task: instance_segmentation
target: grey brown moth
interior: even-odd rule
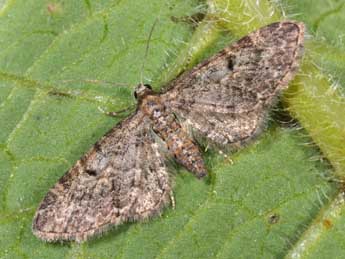
[[[303,47],[304,35],[304,24],[292,21],[285,21],[271,24],[251,33],[189,71],[185,72],[167,85],[163,91],[155,94],[149,85],[139,84],[134,93],[138,102],[135,113],[117,125],[104,136],[63,176],[47,194],[39,206],[33,221],[33,234],[46,241],[71,240],[81,242],[114,226],[129,221],[145,219],[161,213],[162,209],[169,204],[172,187],[172,178],[168,171],[166,160],[172,158],[199,178],[204,177],[207,173],[200,149],[193,136],[198,135],[213,144],[237,149],[246,143],[260,132],[270,107],[274,104],[281,91],[285,89],[297,70]],[[186,128],[191,128],[193,133],[189,132]]]

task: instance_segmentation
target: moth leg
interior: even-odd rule
[[[169,196],[170,194],[170,198],[172,209],[175,210],[176,206],[176,204],[173,191],[171,189]]]
[[[205,18],[206,14],[206,12],[198,12],[188,16],[177,17],[175,16],[171,16],[171,20],[176,23],[185,23],[192,26],[193,28],[197,27],[198,24]]]
[[[65,97],[70,98],[74,98],[78,96],[79,95],[66,91],[60,91],[56,89],[52,89],[48,91],[48,95],[54,96]]]
[[[222,151],[220,150],[218,151],[220,155],[222,155],[224,159],[232,165],[234,164],[233,160],[230,158],[232,157],[230,157]]]
[[[125,113],[127,113],[131,111],[132,110],[132,106],[130,106],[127,108],[121,110],[115,111],[106,111],[102,108],[99,106],[97,107],[100,112],[108,116],[113,117],[121,117],[125,115]]]
[[[204,149],[204,152],[207,152],[210,146],[208,143]],[[223,152],[222,151],[222,153],[223,153]]]

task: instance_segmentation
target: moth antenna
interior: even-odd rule
[[[157,17],[154,22],[150,30],[149,35],[146,46],[145,51],[144,58],[142,64],[140,75],[140,82],[143,86],[143,73],[145,66],[145,62],[148,55],[150,40],[151,40],[154,29],[158,21],[159,17]]]

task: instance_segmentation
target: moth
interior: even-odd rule
[[[33,221],[33,234],[46,241],[70,240],[82,242],[115,226],[128,221],[143,220],[159,214],[170,202],[173,180],[167,165],[167,160],[171,158],[191,172],[198,178],[206,177],[207,173],[200,148],[195,140],[200,137],[217,146],[236,149],[242,146],[260,133],[270,108],[295,74],[302,54],[304,37],[304,24],[292,21],[284,21],[271,24],[251,33],[190,70],[183,73],[167,85],[164,90],[158,93],[154,92],[150,86],[142,83],[137,86],[134,93],[137,103],[137,108],[135,112],[112,129],[95,144],[49,191],[39,206]]]

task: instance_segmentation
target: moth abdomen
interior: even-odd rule
[[[198,146],[180,124],[173,113],[169,113],[165,108],[159,112],[160,116],[158,117],[152,116],[153,123],[152,124],[152,129],[165,143],[170,154],[176,161],[187,169],[192,172],[199,178],[201,178],[207,174],[207,171],[203,161],[201,153]],[[157,111],[153,110],[153,114]]]

